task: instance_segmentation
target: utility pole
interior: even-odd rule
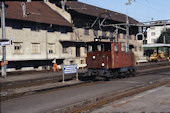
[[[127,38],[126,45],[126,52],[129,52],[129,22],[128,15],[126,15],[126,34]]]
[[[134,0],[128,0],[128,2],[124,4],[126,4],[126,34],[127,38],[126,45],[126,52],[129,52],[129,23],[128,14],[128,10],[127,6],[132,4],[131,3],[132,1],[136,1]]]
[[[165,20],[164,25],[163,31],[166,32],[166,22]],[[164,34],[163,41],[164,45],[166,42],[166,38]],[[166,51],[164,46],[164,53],[165,55],[165,51]]]
[[[5,6],[3,0],[1,3],[1,21],[2,35],[2,39],[6,39],[6,37],[5,34],[6,36],[5,31]],[[7,75],[6,70],[6,66],[7,68],[6,63],[6,46],[2,46],[3,54],[2,61],[3,63],[1,71],[2,69],[2,77],[6,78]]]
[[[126,45],[126,52],[129,52],[129,23],[128,14],[128,10],[127,6],[131,4],[130,0],[126,3],[126,34],[127,38]]]
[[[127,38],[126,43],[126,52],[129,52],[129,23],[128,14],[128,10],[127,6],[131,4],[131,0],[127,0],[129,1],[126,3],[126,34]]]

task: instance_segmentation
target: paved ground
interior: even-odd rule
[[[163,78],[169,78],[170,76],[170,69],[169,71],[163,72],[162,73],[150,74],[146,76],[133,77],[124,79],[109,81],[102,83],[93,84],[89,85],[84,85],[75,87],[67,88],[60,90],[52,91],[40,94],[30,95],[32,96],[27,96],[15,99],[4,101],[1,102],[1,112],[4,113],[40,113],[49,111],[53,110],[72,104],[82,101],[92,98],[97,97],[95,96],[100,96],[107,93],[120,91],[121,90],[134,87],[140,85],[157,80],[159,80]]]
[[[99,109],[96,110],[90,113],[170,113],[170,84],[169,84],[162,87],[160,87],[144,92],[135,96],[129,98],[123,99],[120,101],[108,104]]]

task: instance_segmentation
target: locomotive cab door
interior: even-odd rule
[[[112,66],[113,68],[117,68],[121,67],[121,43],[113,43],[112,46]]]

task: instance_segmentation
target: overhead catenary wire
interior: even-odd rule
[[[160,9],[153,7],[150,5],[149,6],[149,8],[156,10],[167,15],[168,17],[169,15],[170,12],[168,12],[165,10]],[[145,4],[141,2],[138,1],[140,0],[136,0],[136,3],[143,6],[147,6],[148,4]],[[148,1],[148,3],[149,3],[149,2]]]

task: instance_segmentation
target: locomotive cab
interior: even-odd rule
[[[109,61],[111,54],[111,44],[107,42],[90,42],[88,43],[87,44],[87,59],[86,57],[87,64],[87,68],[108,68],[110,64],[109,65]]]
[[[125,44],[121,42],[107,42],[97,41],[87,42],[87,55],[86,60],[88,71],[88,76],[94,76],[94,77],[98,76],[107,77],[116,77],[123,73],[124,75],[124,76],[133,72],[135,72],[135,57],[133,53],[134,52],[125,52]]]

